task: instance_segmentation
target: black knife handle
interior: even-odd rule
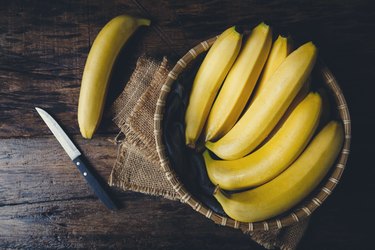
[[[105,183],[100,178],[93,170],[89,169],[87,165],[85,163],[82,158],[82,156],[79,156],[73,160],[74,163],[81,173],[82,175],[95,193],[98,197],[106,206],[108,208],[112,210],[117,210],[118,208],[117,204],[115,202],[111,197],[109,193],[109,186]]]

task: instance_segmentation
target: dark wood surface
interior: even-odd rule
[[[373,106],[375,75],[375,12],[370,1],[327,1],[323,0],[313,1],[147,1],[143,0],[115,1],[70,1],[2,0],[0,6],[0,242],[0,248],[106,248],[145,249],[263,249],[239,231],[218,226],[183,204],[159,198],[128,192],[115,191],[125,208],[117,212],[110,212],[96,199],[50,132],[34,110],[35,106],[47,109],[59,122],[82,150],[89,161],[104,178],[108,177],[115,159],[117,147],[111,142],[117,132],[116,127],[112,124],[109,106],[120,92],[134,68],[137,57],[145,53],[157,58],[166,55],[173,62],[199,42],[215,35],[227,27],[236,23],[254,25],[263,20],[272,25],[276,33],[291,34],[297,44],[311,39],[318,45],[321,56],[337,78],[347,98],[353,122],[353,144],[347,168],[339,185],[329,199],[314,213],[309,227],[300,245],[300,249],[374,249],[370,223],[373,219],[375,186],[373,179],[375,173],[373,159],[373,132],[375,125]],[[106,22],[115,16],[123,13],[151,18],[153,23],[151,27],[139,31],[124,49],[115,68],[103,121],[95,138],[91,141],[83,140],[79,133],[76,117],[81,76],[88,51],[97,33]]]

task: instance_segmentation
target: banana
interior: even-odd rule
[[[308,42],[300,47],[289,55],[265,83],[263,92],[259,94],[257,98],[229,132],[216,142],[207,141],[205,146],[222,159],[231,160],[238,159],[246,155],[255,149],[266,137],[271,131],[280,119],[310,74],[315,63],[317,55],[317,50],[315,46],[312,42]]]
[[[257,150],[269,141],[279,130],[281,128],[292,112],[301,101],[305,99],[308,94],[310,93],[311,81],[311,77],[308,78],[308,79],[303,85],[285,112],[276,125],[263,141],[256,147],[254,151]],[[320,91],[318,90],[317,92],[320,96],[322,100],[321,108],[321,112],[320,119],[318,127],[322,124],[322,117],[325,112],[325,108],[327,107],[323,97],[322,96]],[[326,124],[329,120],[325,120],[324,124]]]
[[[235,190],[258,186],[267,182],[274,178],[287,168],[300,154],[306,146],[314,133],[318,125],[321,112],[322,102],[321,97],[316,93],[310,93],[305,99],[298,104],[274,136],[263,146],[249,155],[237,160],[228,161],[222,160],[215,160],[211,158],[207,150],[203,155],[208,175],[212,183],[220,186],[220,188],[228,190]]]
[[[186,129],[185,130],[186,144],[194,148],[196,142],[201,133],[209,112],[219,89],[221,86],[225,77],[232,66],[241,48],[242,34],[237,31],[235,27],[231,27],[222,33],[209,50],[202,63],[194,80],[192,90],[190,96],[188,105],[185,116]]]
[[[231,68],[213,105],[208,117],[205,129],[205,141],[214,140],[221,137],[231,129],[237,120],[246,104],[254,88],[256,82],[267,59],[272,43],[272,35],[270,27],[263,22],[254,28],[242,49],[232,68]]]
[[[223,208],[227,215],[236,220],[243,222],[254,222],[264,220],[280,214],[290,209],[305,198],[323,179],[334,162],[341,149],[343,142],[343,129],[341,124],[335,121],[330,121],[313,140],[297,160],[286,170],[277,177],[262,186],[250,190],[232,194],[226,194],[221,191],[219,187],[215,190],[214,195]]]
[[[257,83],[256,88],[254,91],[254,94],[250,102],[252,103],[257,97],[261,91],[262,93],[263,91],[264,85],[265,83],[271,76],[281,64],[290,53],[292,49],[292,46],[291,41],[289,38],[279,35],[273,45],[265,66],[260,78],[259,82]]]
[[[151,20],[134,18],[127,15],[122,15],[114,18],[104,26],[95,39],[88,55],[83,74],[78,106],[78,120],[80,131],[83,137],[89,139],[92,137],[100,122],[102,116],[108,84],[113,66],[118,54],[123,46],[140,25],[149,26]]]

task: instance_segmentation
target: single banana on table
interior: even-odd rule
[[[280,214],[290,209],[297,204],[311,192],[313,191],[326,175],[333,164],[342,147],[344,136],[342,125],[335,121],[331,121],[318,133],[297,160],[289,167],[277,177],[265,184],[251,190],[232,194],[226,194],[221,191],[219,187],[215,190],[214,195],[223,208],[227,215],[236,220],[243,222],[255,222],[265,220]]]
[[[300,47],[289,55],[281,64],[272,75],[264,84],[263,91],[259,94],[252,104],[229,132],[216,142],[207,141],[205,146],[222,159],[231,160],[238,159],[252,152],[266,137],[276,125],[309,76],[315,63],[317,55],[317,50],[315,46],[312,42],[308,42]]]
[[[257,150],[250,154],[240,159],[227,161],[225,160],[213,160],[207,150],[203,155],[209,178],[213,184],[218,185],[223,189],[230,190],[236,190],[258,186],[267,182],[274,178],[287,168],[300,154],[306,146],[313,135],[319,123],[322,105],[322,101],[318,93],[310,93],[307,97],[298,104],[276,133],[267,143]]]
[[[267,59],[272,43],[272,35],[270,27],[263,22],[253,29],[240,52],[233,66],[230,70],[214,103],[208,117],[204,133],[206,141],[218,139],[230,130],[238,119],[248,100],[260,75],[262,69]]]
[[[237,31],[235,27],[231,27],[222,33],[210,48],[201,65],[194,80],[185,116],[185,130],[186,144],[191,147],[195,147],[195,144],[201,133],[209,112],[216,96],[228,72],[232,66],[241,48],[242,34]]]
[[[104,26],[95,39],[88,55],[83,74],[78,106],[78,120],[80,131],[83,137],[88,139],[92,138],[93,135],[100,123],[104,107],[106,94],[110,77],[114,63],[121,49],[126,42],[137,29],[140,26],[150,26],[150,20],[146,19],[136,18],[126,15],[122,15],[114,18]]]

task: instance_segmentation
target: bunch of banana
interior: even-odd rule
[[[232,194],[226,194],[219,189],[215,190],[214,195],[221,205],[226,213],[233,219],[244,222],[254,222],[264,220],[275,216],[288,210],[298,203],[310,193],[322,180],[334,162],[343,144],[343,128],[339,122],[331,121],[316,135],[308,146],[295,162],[274,179],[265,184],[250,190]]]
[[[280,35],[272,45],[272,36],[270,27],[263,23],[254,28],[240,50],[241,39],[237,40],[236,51],[232,42],[230,56],[217,48],[226,40],[223,35],[230,31],[224,32],[207,55],[196,77],[185,118],[186,126],[186,144],[194,144],[202,134],[206,147],[203,156],[208,176],[212,183],[217,185],[214,195],[227,214],[234,219],[244,222],[254,222],[270,218],[286,211],[302,200],[319,184],[333,164],[343,144],[343,128],[339,122],[329,121],[325,104],[327,101],[323,91],[319,93],[310,92],[311,75],[317,56],[317,49],[311,41],[292,51],[290,40]],[[233,65],[221,63],[230,61]],[[224,190],[231,191],[229,195]],[[221,68],[215,65],[221,64]]]
[[[241,51],[232,68],[229,72],[215,101],[209,114],[205,130],[205,141],[214,140],[222,136],[230,130],[238,119],[250,96],[253,90],[257,80],[266,61],[272,44],[272,34],[269,26],[263,23],[262,23],[255,27],[246,41]]]
[[[194,148],[197,140],[200,135],[214,100],[227,74],[231,68],[241,48],[242,34],[237,31],[235,27],[231,27],[222,33],[211,47],[204,59],[200,67],[194,80],[192,90],[189,99],[189,101],[185,116],[185,120],[186,126],[185,130],[186,144]]]
[[[150,25],[150,20],[146,19],[136,18],[126,15],[122,15],[114,18],[104,26],[95,39],[88,55],[83,74],[78,106],[78,121],[81,134],[84,138],[91,139],[101,120],[106,94],[111,73],[114,63],[121,49],[126,42],[137,29],[140,26],[146,26]]]
[[[225,160],[215,160],[211,158],[208,150],[203,154],[208,175],[212,182],[224,189],[231,190],[242,189],[261,185],[277,176],[289,166],[301,153],[309,141],[318,125],[321,112],[322,102],[318,93],[310,93],[304,100],[299,103],[275,134],[271,137],[269,141],[256,151],[240,159],[227,161]]]
[[[303,45],[290,54],[281,64],[271,76],[264,84],[262,91],[258,93],[257,97],[238,121],[231,130],[216,142],[207,142],[205,146],[222,159],[231,160],[240,158],[246,155],[255,149],[266,137],[271,131],[280,119],[309,76],[315,63],[317,52],[315,45],[311,42]]]

